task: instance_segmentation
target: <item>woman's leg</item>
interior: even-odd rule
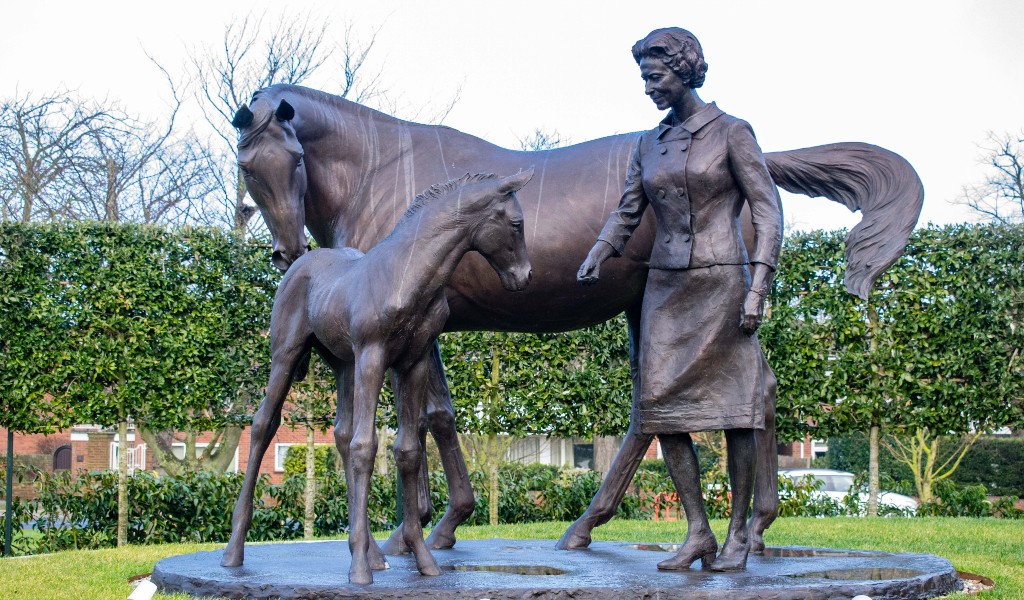
[[[732,498],[732,512],[727,539],[720,554],[711,568],[716,571],[732,571],[745,569],[750,546],[749,532],[747,522],[753,491],[757,447],[753,428],[725,430],[728,456],[728,468]]]
[[[675,556],[658,564],[658,568],[664,570],[677,570],[688,569],[695,560],[699,558],[706,569],[714,559],[717,543],[708,523],[700,481],[700,472],[696,453],[689,433],[659,436],[665,461],[674,484],[687,520],[687,535],[683,546]]]

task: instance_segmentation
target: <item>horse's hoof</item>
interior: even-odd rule
[[[752,535],[750,545],[750,552],[757,554],[763,554],[765,548],[765,544],[761,536]]]
[[[223,567],[238,567],[242,565],[244,561],[244,552],[241,550],[236,550],[229,548],[224,552],[220,565]]]
[[[402,527],[401,526],[392,533],[392,534],[380,547],[381,552],[385,555],[396,556],[408,554],[411,550],[404,540]]]
[[[556,544],[556,549],[563,550],[567,550],[584,549],[588,548],[592,540],[588,532],[581,534],[576,531],[578,527],[574,522],[566,531]]]
[[[355,585],[369,585],[373,583],[372,571],[368,570],[350,570],[349,577],[349,583]]]
[[[441,570],[433,557],[427,552],[425,556],[417,560],[418,569],[422,576],[438,576],[441,574]]]
[[[455,545],[456,539],[453,533],[443,533],[436,527],[427,538],[425,542],[428,548],[433,549],[450,549]]]

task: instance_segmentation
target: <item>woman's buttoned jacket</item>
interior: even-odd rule
[[[598,239],[608,242],[619,255],[650,203],[656,217],[656,238],[650,259],[650,268],[681,269],[754,262],[776,268],[782,239],[782,221],[779,197],[751,128],[746,122],[726,114],[712,102],[679,125],[672,126],[674,115],[670,114],[657,128],[641,134],[631,160],[620,205],[610,216]],[[739,217],[745,199],[749,204],[755,235],[754,255],[748,257],[740,232]]]

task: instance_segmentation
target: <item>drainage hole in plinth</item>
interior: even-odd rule
[[[909,569],[891,568],[856,568],[854,569],[840,569],[794,574],[789,574],[788,577],[811,578],[851,581],[851,580],[864,581],[870,580],[875,581],[903,579],[917,577],[926,573],[922,571]]]
[[[540,575],[544,576],[559,575],[566,574],[565,570],[547,566],[539,565],[454,565],[442,567],[446,570],[463,571],[472,571],[493,572],[520,575]]]
[[[880,555],[880,553],[870,553],[823,549],[799,548],[775,547],[766,547],[763,552],[763,556],[768,557],[782,557],[786,558],[799,557],[875,557]]]

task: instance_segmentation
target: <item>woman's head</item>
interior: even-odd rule
[[[644,59],[653,59],[661,61],[685,82],[688,87],[699,88],[703,85],[708,66],[704,59],[702,49],[696,37],[688,31],[681,28],[674,27],[655,30],[632,46],[632,54],[638,64]]]

